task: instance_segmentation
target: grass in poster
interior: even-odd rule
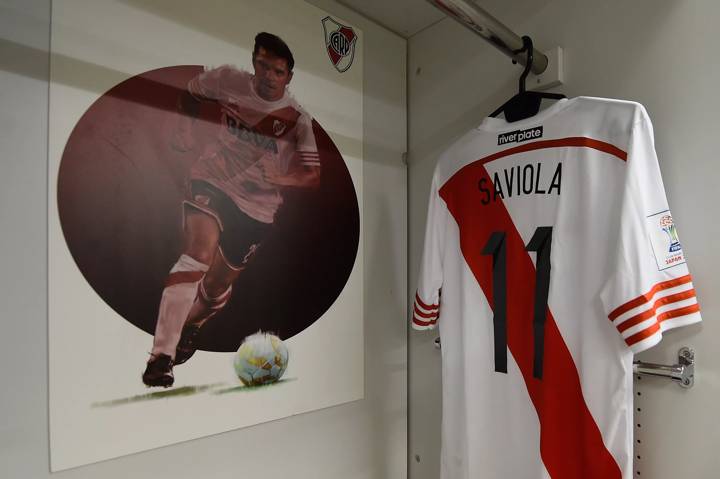
[[[296,380],[296,378],[292,378],[290,379],[281,379],[277,381],[271,383],[260,385],[254,386],[250,386],[240,385],[235,387],[214,391],[211,393],[217,395],[238,392],[250,392],[272,387],[274,387],[282,383],[292,382]]]
[[[205,392],[212,389],[225,385],[225,383],[216,383],[214,384],[195,386],[185,386],[177,388],[158,391],[150,393],[132,396],[127,398],[123,398],[107,401],[93,403],[91,407],[110,407],[139,402],[176,397],[180,397],[189,396]]]

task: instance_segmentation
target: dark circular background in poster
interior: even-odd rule
[[[195,129],[196,147],[192,152],[180,153],[170,148],[169,141],[178,118],[176,102],[190,79],[202,71],[202,66],[173,66],[150,71],[123,81],[99,98],[78,121],[67,143],[61,161],[58,182],[59,215],[67,245],[82,274],[104,301],[125,319],[150,334],[154,332],[158,307],[166,276],[182,251],[182,207],[189,168],[201,153],[203,146],[216,139],[220,113],[217,104],[204,102]],[[321,186],[315,190],[287,189],[284,194],[285,202],[276,216],[273,232],[235,283],[229,305],[203,327],[199,342],[201,349],[213,351],[235,351],[244,337],[259,330],[276,332],[284,340],[302,331],[323,315],[341,293],[353,268],[359,242],[359,212],[356,193],[349,173],[340,153],[321,126],[314,120],[313,127],[322,165]],[[82,305],[78,305],[78,314],[82,314]]]

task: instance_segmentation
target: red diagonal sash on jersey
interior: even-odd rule
[[[254,129],[263,135],[270,138],[283,136],[287,132],[291,131],[295,126],[301,113],[292,107],[286,107],[281,109],[273,111],[264,116],[254,125]],[[256,116],[259,112],[254,112]]]
[[[560,140],[539,141],[509,149],[484,158],[464,167],[443,185],[440,194],[458,225],[462,254],[492,307],[492,257],[480,253],[493,231],[506,232],[507,262],[507,338],[509,350],[519,367],[540,422],[540,452],[544,464],[552,479],[621,479],[621,471],[615,460],[605,446],[599,429],[584,400],[577,368],[548,307],[545,332],[543,380],[533,378],[533,326],[535,283],[535,267],[522,239],[505,206],[500,200],[483,205],[481,201],[484,197],[478,187],[478,182],[483,178],[494,184],[483,164],[498,158],[520,152],[552,147],[587,147],[600,150],[626,160],[625,153],[609,144],[586,138],[569,138]]]

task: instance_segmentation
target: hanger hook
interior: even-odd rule
[[[532,40],[528,35],[522,36],[523,44],[523,48],[514,52],[516,53],[527,52],[527,58],[525,67],[520,77],[519,82],[519,90],[521,93],[526,91],[526,79],[532,67],[534,57],[533,52],[534,49]]]

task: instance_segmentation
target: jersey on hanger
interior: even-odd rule
[[[624,101],[580,97],[558,102],[532,118],[513,123],[491,117],[456,142],[439,159],[432,182],[424,250],[411,325],[418,330],[439,327],[442,342],[443,415],[441,469],[443,479],[632,479],[633,387],[632,370],[633,354],[657,344],[666,330],[700,321],[699,308],[680,242],[668,205],[654,148],[652,125],[642,105]]]

